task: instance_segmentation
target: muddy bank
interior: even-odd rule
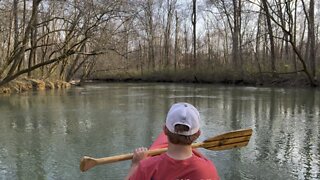
[[[21,93],[27,91],[34,90],[38,90],[57,89],[63,89],[71,87],[71,85],[70,83],[58,80],[48,81],[50,80],[43,80],[24,78],[20,78],[22,79],[15,80],[9,83],[2,87],[0,87],[0,94],[4,94]]]
[[[302,76],[280,76],[276,77],[266,76],[249,76],[241,79],[236,77],[216,76],[191,75],[185,76],[173,76],[167,75],[165,76],[161,75],[157,76],[156,74],[152,76],[136,77],[135,76],[127,77],[122,76],[102,77],[96,77],[89,79],[93,81],[106,82],[163,82],[186,83],[195,83],[218,84],[232,85],[245,86],[255,86],[260,87],[258,86],[267,87],[305,87],[307,88],[312,87],[308,79]],[[319,88],[319,82],[317,87]]]

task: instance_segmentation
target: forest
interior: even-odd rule
[[[60,80],[68,82],[75,79],[88,80],[132,80],[155,81],[199,82],[245,84],[301,84],[314,87],[319,85],[317,81],[320,72],[319,57],[319,49],[320,1],[310,0],[131,0],[0,0],[0,86],[4,86],[20,78],[49,79]]]

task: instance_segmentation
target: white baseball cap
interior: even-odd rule
[[[182,102],[181,103],[177,103],[172,105],[167,115],[166,120],[166,126],[168,130],[172,133],[189,136],[194,134],[198,132],[200,128],[200,115],[197,109],[192,105],[188,103]],[[174,127],[178,124],[185,125],[189,127],[189,131],[180,132],[176,132]]]

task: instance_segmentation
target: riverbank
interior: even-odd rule
[[[70,83],[58,80],[54,80],[52,81],[48,80],[44,80],[25,78],[21,78],[8,83],[8,84],[2,87],[0,87],[0,94],[5,94],[20,93],[32,90],[38,90],[57,89],[63,89],[71,87],[71,85]]]
[[[153,82],[185,83],[213,84],[220,84],[242,86],[270,87],[305,87],[307,88],[312,87],[307,79],[303,74],[287,75],[280,75],[276,77],[273,77],[269,75],[260,75],[240,76],[244,78],[240,78],[235,74],[225,74],[221,75],[217,74],[198,73],[188,72],[179,73],[167,72],[159,72],[155,73],[149,74],[146,73],[142,75],[137,73],[115,74],[106,74],[97,76],[93,76],[83,82]],[[77,81],[66,82],[58,80],[46,80],[32,79],[24,77],[13,81],[2,87],[0,87],[0,94],[5,94],[20,93],[32,90],[64,89],[72,86],[73,85],[78,86],[82,84],[79,80]]]
[[[91,77],[90,80],[102,82],[163,82],[186,83],[194,83],[217,84],[221,84],[242,86],[275,87],[311,87],[310,83],[303,73],[293,74],[281,74],[276,77],[273,77],[269,74],[258,74],[244,75],[240,76],[235,74],[225,74],[227,73],[219,74],[215,73],[210,74],[206,73],[178,72],[179,73],[161,72],[156,73],[148,74],[142,74],[144,75],[134,73],[118,74],[106,74],[94,76]]]

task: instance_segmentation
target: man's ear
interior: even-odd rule
[[[168,131],[168,130],[164,124],[163,128],[164,134],[167,135]]]

